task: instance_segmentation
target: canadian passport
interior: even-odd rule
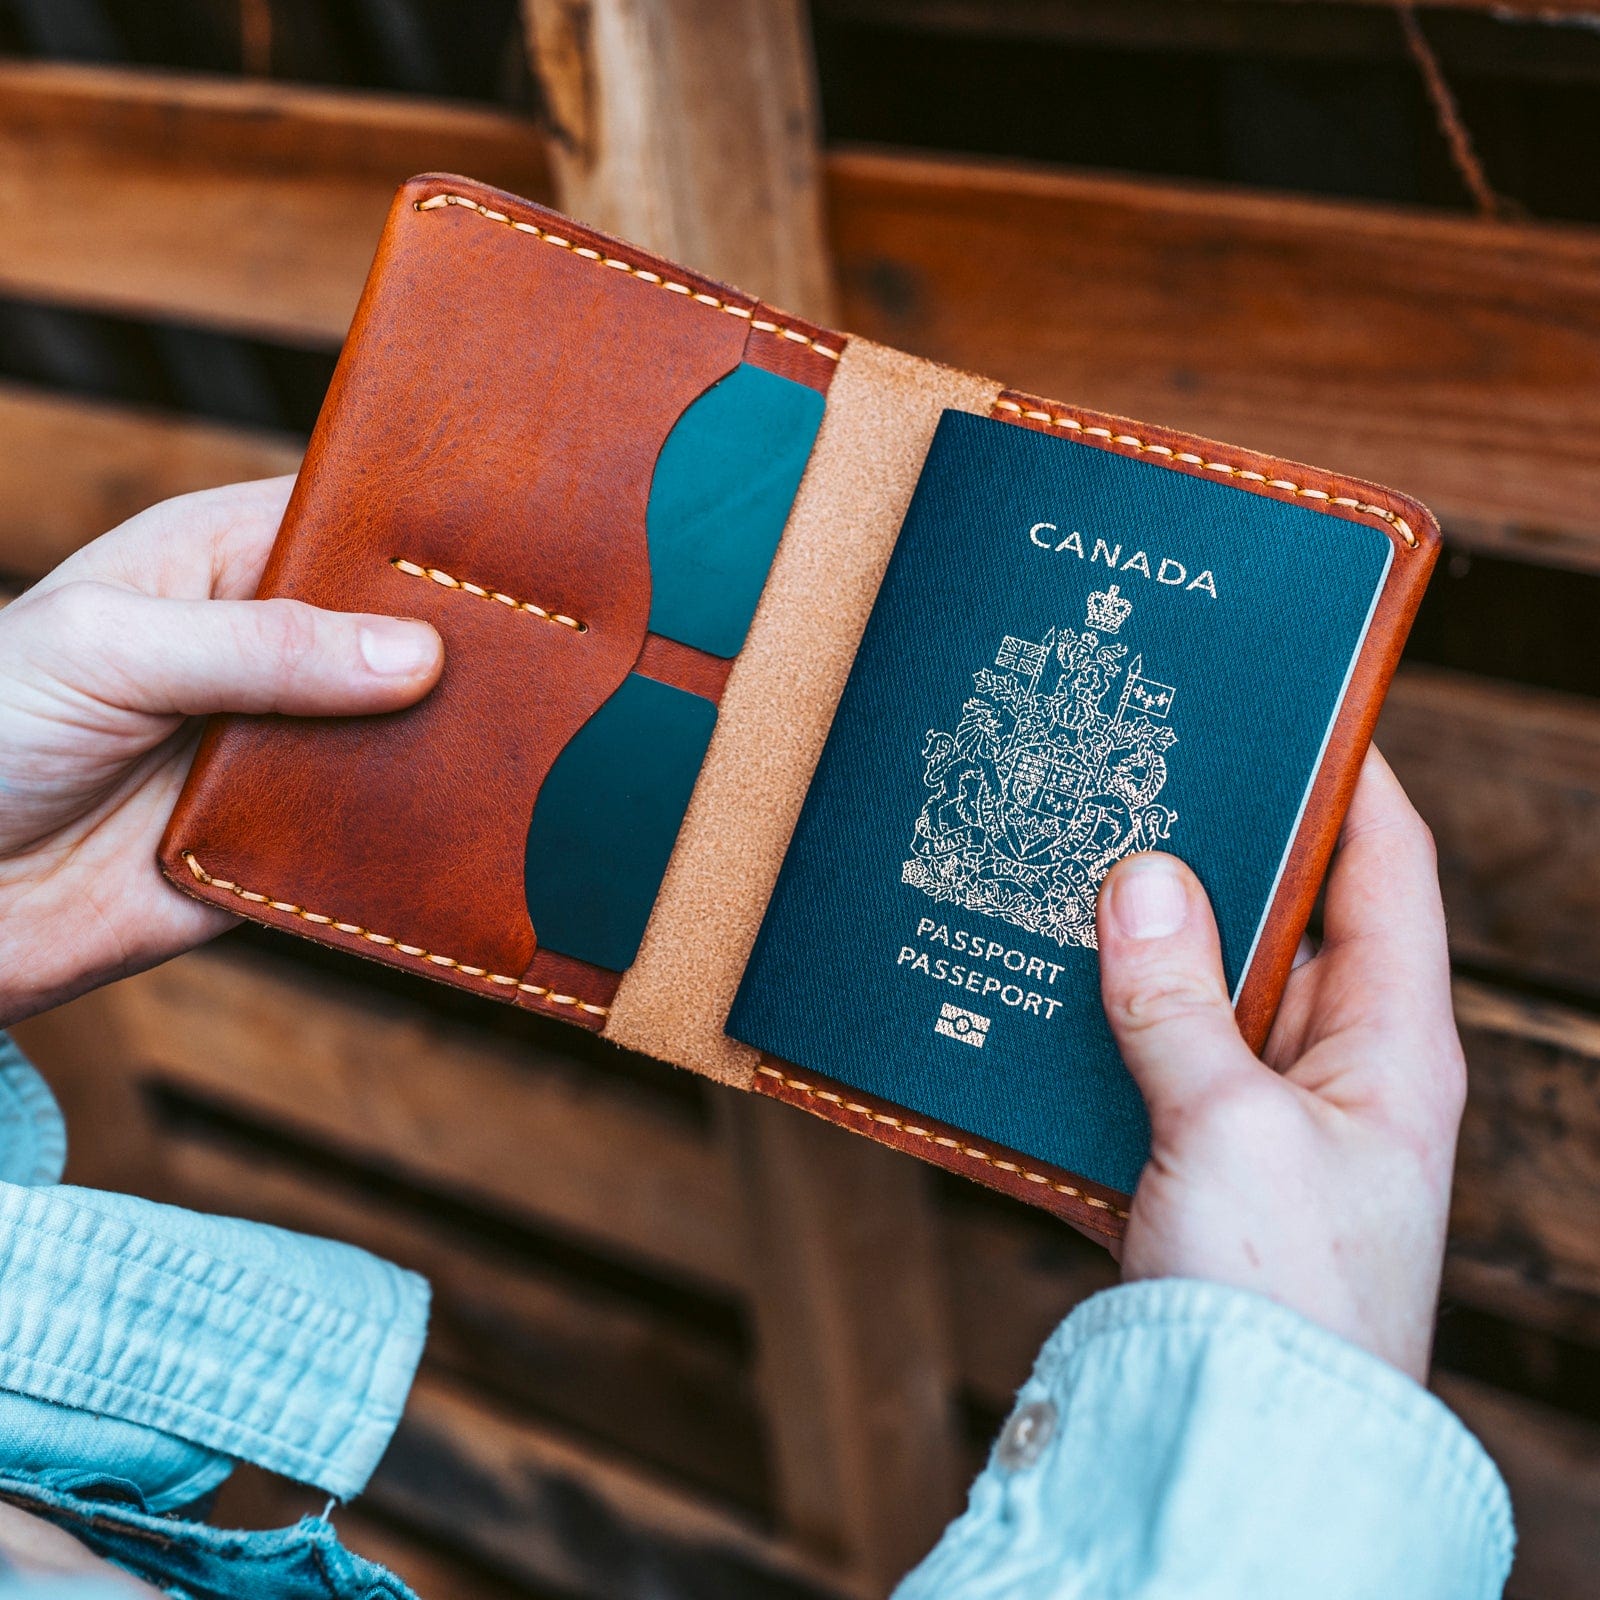
[[[1142,1097],[1118,1058],[1099,1000],[1095,926],[1096,892],[1113,863],[1137,850],[1168,849],[1196,869],[1216,910],[1229,986],[1242,987],[1394,554],[1382,529],[989,418],[947,410],[939,424],[726,1027],[729,1035],[781,1059],[1126,1193],[1133,1189],[1149,1148]]]

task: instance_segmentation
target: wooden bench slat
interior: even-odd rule
[[[1391,10],[1395,0],[1353,0],[1351,12],[1272,0],[1208,0],[1124,0],[1112,7],[1090,0],[846,0],[816,0],[818,16],[829,21],[985,40],[1012,39],[1117,48],[1143,48],[1165,53],[1202,51],[1259,56],[1289,55],[1343,65],[1373,58],[1398,59],[1406,53],[1402,34],[1382,12]],[[1580,24],[1593,16],[1593,0],[1418,0],[1425,9],[1492,12],[1500,19],[1521,15],[1545,24],[1567,18]],[[1513,37],[1502,43],[1497,63],[1502,69],[1531,51],[1529,43]],[[1547,59],[1541,35],[1553,35],[1552,56],[1563,36],[1554,28],[1539,28],[1531,47],[1539,60]],[[1454,68],[1458,55],[1450,51],[1446,66]]]
[[[0,498],[0,571],[27,579],[44,574],[84,543],[159,500],[198,489],[297,471],[302,444],[290,435],[234,427],[95,401],[65,397],[0,381],[0,440],[4,441],[6,472]]]
[[[262,957],[201,950],[104,991],[113,1024],[147,1077],[336,1153],[468,1200],[572,1234],[608,1252],[726,1291],[743,1283],[742,1247],[729,1165],[706,1132],[629,1085],[530,1046],[443,1022],[420,1005],[323,978]]]
[[[1508,225],[1416,211],[868,152],[836,152],[830,163],[831,224],[848,328],[1044,395],[1171,425],[1396,485],[1429,501],[1459,539],[1515,549],[1523,558],[1600,567],[1600,232],[1573,227]]]
[[[1536,1319],[1569,1334],[1583,1335],[1575,1306],[1562,1307],[1565,1298],[1580,1295],[1590,1304],[1590,1332],[1600,1305],[1600,1101],[1600,1019],[1568,1008],[1500,993],[1478,984],[1457,981],[1457,1013],[1469,1062],[1470,1093],[1460,1141],[1452,1220],[1452,1249],[1470,1263],[1514,1272],[1526,1287],[1520,1301],[1539,1291],[1555,1298],[1554,1308]],[[1490,1297],[1495,1281],[1467,1270],[1451,1283],[1452,1291],[1504,1316],[1511,1307]]]
[[[848,328],[1063,399],[1130,413],[1397,484],[1434,503],[1458,539],[1535,560],[1600,568],[1600,232],[1567,226],[1489,223],[1441,214],[839,149],[827,159],[831,227]],[[119,70],[0,62],[0,201],[17,224],[0,247],[0,291],[329,344],[343,335],[395,183],[422,167],[458,168],[539,197],[549,188],[541,141],[531,124],[507,114],[375,96]]]
[[[1470,1243],[1446,1256],[1440,1317],[1449,1318],[1459,1306],[1490,1314],[1506,1323],[1592,1347],[1600,1347],[1600,1298],[1579,1288],[1553,1284],[1526,1274],[1519,1263],[1526,1259],[1522,1252],[1506,1252],[1496,1258],[1484,1259],[1463,1252],[1471,1247]]]
[[[1600,705],[1581,699],[1414,666],[1399,674],[1383,713],[1376,738],[1436,837],[1453,949],[1457,957],[1584,993],[1600,993]]]
[[[737,1514],[621,1460],[604,1456],[529,1419],[514,1417],[435,1375],[419,1380],[394,1441],[366,1493],[366,1503],[468,1551],[546,1592],[610,1596],[617,1600],[700,1600],[711,1594],[761,1600],[816,1600],[839,1591],[831,1573]]]
[[[0,293],[204,324],[295,342],[335,343],[344,335],[395,187],[420,170],[458,170],[536,196],[547,188],[542,139],[528,120],[506,113],[414,98],[294,87],[266,82],[16,60],[0,62],[0,205],[9,221],[0,250]]]

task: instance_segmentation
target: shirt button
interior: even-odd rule
[[[1008,1471],[1025,1470],[1035,1465],[1054,1436],[1057,1423],[1057,1408],[1048,1400],[1031,1401],[1015,1411],[1004,1426],[997,1446],[996,1457],[998,1465]]]

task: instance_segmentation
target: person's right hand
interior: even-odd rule
[[[1136,1192],[1121,1259],[1126,1279],[1177,1276],[1215,1281],[1266,1295],[1421,1380],[1427,1370],[1441,1270],[1456,1135],[1465,1100],[1465,1066],[1453,1018],[1444,922],[1431,837],[1382,758],[1373,751],[1363,767],[1327,883],[1324,945],[1290,979],[1262,1061],[1246,1047],[1234,1023],[1211,909],[1194,873],[1171,856],[1146,853],[1119,863],[1101,889],[1098,916],[1103,995],[1112,1030],[1150,1109],[1154,1147]]]

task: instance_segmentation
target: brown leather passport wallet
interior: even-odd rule
[[[773,1096],[1049,1209],[1103,1238],[1120,1232],[1148,1130],[1094,1005],[1093,894],[1112,862],[1138,848],[1171,848],[1193,862],[1217,904],[1241,1028],[1258,1045],[1269,1026],[1400,648],[1438,550],[1437,525],[1418,503],[1370,484],[1043,399],[803,321],[537,206],[455,176],[423,176],[400,191],[259,592],[341,609],[425,617],[447,645],[442,681],[417,708],[359,720],[222,717],[209,726],[160,850],[164,870],[184,891],[260,922],[580,1026],[717,1080]]]

